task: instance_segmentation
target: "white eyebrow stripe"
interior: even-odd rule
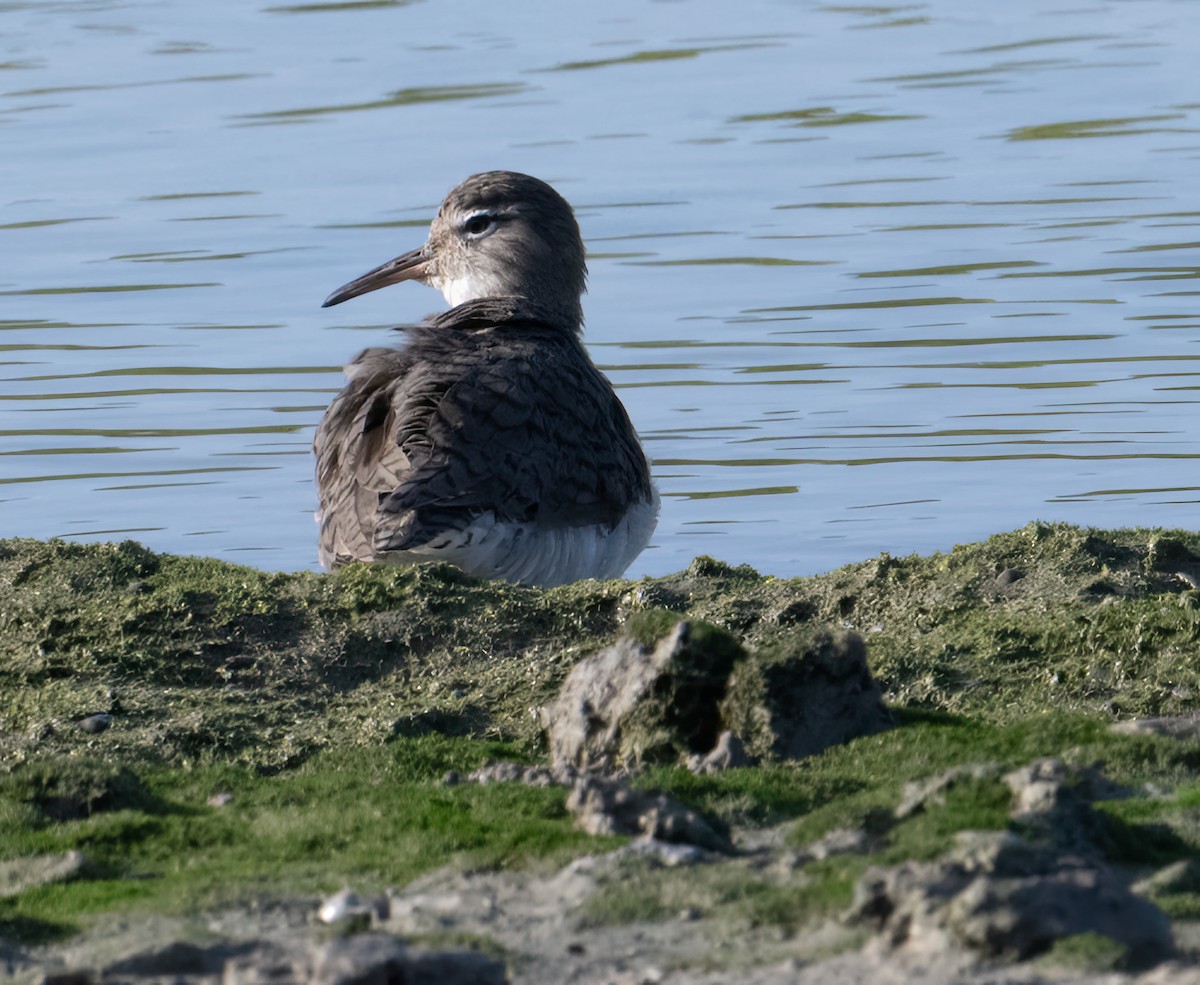
[[[507,206],[502,208],[489,207],[477,209],[465,215],[461,221],[460,225],[479,217],[486,217],[495,220],[506,220],[520,214],[520,209],[512,206]]]

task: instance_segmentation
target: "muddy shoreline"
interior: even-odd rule
[[[266,573],[210,559],[157,555],[132,542],[110,545],[0,540],[0,964],[20,980],[125,981],[342,981],[366,974],[456,975],[463,981],[1191,981],[1200,933],[1200,819],[1200,534],[1153,530],[1106,531],[1036,523],[933,557],[878,557],[816,577],[782,580],[706,558],[667,578],[577,584],[547,591],[477,582],[449,568],[348,568],[330,575]],[[549,764],[545,718],[572,669],[626,635],[651,649],[681,622],[735,650],[712,685],[711,723],[669,722],[603,765],[640,798],[669,798],[728,842],[690,854],[663,827],[595,834],[571,807],[571,784],[470,780],[484,762],[516,763],[514,776]],[[865,640],[866,663],[894,725],[812,754],[778,737],[803,733],[802,722],[761,731],[797,701],[776,702],[786,655],[833,633]],[[1010,927],[1054,923],[1036,907],[1057,892],[1065,902],[1107,894],[1122,917],[1025,934]],[[719,730],[735,728],[754,765],[697,768]],[[317,910],[347,886],[366,907],[323,923]]]

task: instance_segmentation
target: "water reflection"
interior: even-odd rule
[[[264,122],[277,122],[294,121],[323,115],[402,107],[422,103],[435,103],[457,100],[468,100],[518,94],[526,87],[516,83],[493,83],[468,86],[444,86],[409,88],[390,93],[385,98],[354,103],[271,111],[246,115],[245,119]]]
[[[373,10],[405,6],[418,0],[345,0],[345,2],[334,2],[272,6],[264,8],[266,13],[316,13],[339,12],[354,10]]]
[[[546,71],[577,71],[683,59],[692,59],[708,53],[752,50],[767,47],[778,47],[780,42],[769,42],[719,44],[700,47],[687,47],[653,50],[642,50],[609,58],[564,62],[554,66]]]

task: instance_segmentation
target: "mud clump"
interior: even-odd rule
[[[686,808],[665,794],[635,789],[620,781],[585,779],[577,782],[567,800],[567,807],[577,818],[577,825],[593,835],[632,835],[663,842],[692,845],[713,851],[727,852],[731,847],[727,838],[716,830],[696,812]]]
[[[0,899],[17,895],[32,887],[46,885],[74,878],[86,870],[87,860],[83,853],[76,849],[59,855],[26,857],[0,861]]]
[[[580,663],[569,674],[548,714],[549,748],[552,764],[607,768],[674,762],[693,753],[705,752],[715,744],[719,732],[716,708],[735,659],[742,653],[733,637],[712,627],[679,621],[653,647],[630,635]]]
[[[1131,893],[1124,881],[1106,868],[1039,847],[1009,832],[962,831],[956,836],[957,846],[945,858],[932,862],[908,862],[890,869],[870,868],[858,883],[848,919],[872,924],[879,933],[878,943],[887,948],[931,954],[964,948],[990,959],[1023,960],[1049,951],[1056,942],[1085,933],[1098,934],[1125,946],[1131,966],[1145,966],[1165,959],[1174,952],[1170,922],[1159,908]]]
[[[769,648],[760,649],[734,669],[720,710],[724,725],[741,738],[749,755],[762,759],[799,759],[816,754],[829,747],[891,728],[895,722],[885,706],[878,686],[868,668],[865,642],[857,633],[822,628],[795,633]]]
[[[413,947],[391,934],[370,932],[333,938],[323,943],[298,937],[200,946],[186,941],[176,941],[131,955],[104,967],[99,976],[102,982],[207,982],[218,980],[227,985],[262,985],[274,982],[304,982],[310,985],[362,985],[366,983],[402,982],[411,985],[440,985],[451,982],[461,985],[506,985],[508,979],[503,963],[481,954],[465,951],[444,951]],[[73,975],[69,972],[46,977],[58,981],[92,981],[86,971]]]
[[[632,634],[576,665],[545,716],[552,764],[587,769],[635,768],[655,763],[689,763],[698,773],[757,760],[800,759],[841,743],[891,727],[892,721],[868,668],[865,645],[859,635],[827,628],[791,630],[772,646],[746,653],[732,636],[714,627],[679,620],[652,645]]]
[[[1120,952],[1120,963],[1139,968],[1163,961],[1175,952],[1169,919],[1157,906],[1131,891],[1128,882],[1103,861],[1104,824],[1091,802],[1125,794],[1094,767],[1072,767],[1059,758],[1046,756],[1001,777],[1011,793],[1008,817],[1025,832],[961,830],[956,833],[954,848],[933,862],[910,861],[891,868],[872,867],[859,879],[847,920],[875,926],[878,946],[927,955],[961,948],[987,959],[1023,960],[1047,953],[1082,935],[1106,939]],[[994,764],[962,765],[920,784],[909,784],[895,816],[910,818],[960,783],[996,779],[1000,771]]]
[[[76,820],[90,817],[101,812],[149,806],[153,799],[135,772],[123,765],[88,756],[52,756],[21,765],[7,775],[0,773],[0,796],[24,803],[35,809],[40,823]]]

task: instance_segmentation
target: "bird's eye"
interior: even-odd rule
[[[488,213],[478,213],[468,217],[463,223],[461,228],[468,238],[480,238],[492,230],[495,224],[495,217]]]

